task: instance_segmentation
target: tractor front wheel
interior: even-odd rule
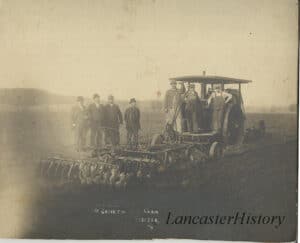
[[[163,135],[159,134],[154,134],[154,136],[152,138],[150,146],[152,147],[156,147],[154,146],[158,145],[162,144],[164,140]]]
[[[209,158],[213,160],[218,160],[222,158],[223,154],[223,149],[222,145],[218,142],[217,143],[216,141],[212,143],[209,150]]]

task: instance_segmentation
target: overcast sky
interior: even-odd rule
[[[244,87],[243,92],[245,102],[249,105],[296,104],[297,83],[297,0],[291,0],[204,0],[80,0],[0,0],[0,88],[15,87],[32,87],[44,89],[61,94],[90,96],[96,91],[105,99],[110,92],[120,99],[128,99],[132,97],[139,99],[154,99],[158,90],[164,92],[168,87],[168,78],[178,75],[199,74],[205,69],[207,74],[252,79],[253,83]]]

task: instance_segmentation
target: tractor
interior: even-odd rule
[[[234,145],[243,143],[244,133],[245,114],[241,90],[241,84],[245,84],[251,82],[250,80],[246,80],[231,78],[216,76],[209,76],[204,75],[200,76],[182,76],[169,79],[172,81],[181,82],[185,84],[199,84],[200,94],[200,100],[199,105],[203,107],[201,116],[202,118],[202,126],[196,131],[190,132],[182,131],[174,136],[174,131],[170,128],[174,125],[172,123],[171,126],[166,125],[166,128],[163,134],[155,134],[150,145],[153,147],[159,147],[168,142],[184,144],[187,148],[186,154],[190,156],[190,159],[194,159],[193,152],[200,151],[204,152],[208,159],[218,159],[222,157],[223,151],[228,145]],[[210,93],[216,85],[221,86],[221,90],[226,92],[232,95],[232,99],[225,106],[222,119],[222,127],[221,131],[216,132],[212,130],[210,121],[212,110],[207,104]],[[180,112],[175,112],[175,116]],[[174,116],[173,123],[176,119]]]
[[[167,123],[164,130],[161,134],[155,134],[147,144],[140,145],[138,149],[129,149],[125,146],[120,146],[116,148],[106,147],[86,158],[81,158],[51,157],[42,160],[40,170],[42,175],[51,178],[55,181],[79,182],[81,184],[92,184],[125,187],[133,181],[139,183],[143,181],[149,181],[155,177],[154,181],[158,181],[158,178],[166,178],[167,174],[175,175],[178,171],[182,171],[207,161],[212,161],[220,159],[223,155],[223,151],[227,146],[239,144],[243,143],[245,115],[241,90],[241,84],[245,84],[252,81],[246,80],[216,76],[203,76],[186,76],[171,78],[171,81],[180,82],[184,84],[195,84],[199,90],[199,106],[203,107],[201,116],[203,121],[197,131],[189,132],[185,130],[179,132],[175,130],[173,124],[179,112],[175,112],[171,123]],[[211,108],[207,103],[210,93],[218,85],[224,91],[232,95],[229,102],[225,105],[222,120],[222,125],[220,131],[213,131],[210,124]],[[181,106],[177,106],[176,110],[180,111]]]

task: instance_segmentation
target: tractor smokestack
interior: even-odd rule
[[[202,72],[203,76],[207,75],[206,74],[206,71],[205,70]]]

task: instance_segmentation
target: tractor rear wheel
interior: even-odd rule
[[[224,120],[223,125],[223,135],[224,143],[227,145],[231,145],[240,144],[243,142],[244,138],[244,126],[245,118],[243,113],[239,105],[231,105],[233,106],[229,106],[225,112]]]

